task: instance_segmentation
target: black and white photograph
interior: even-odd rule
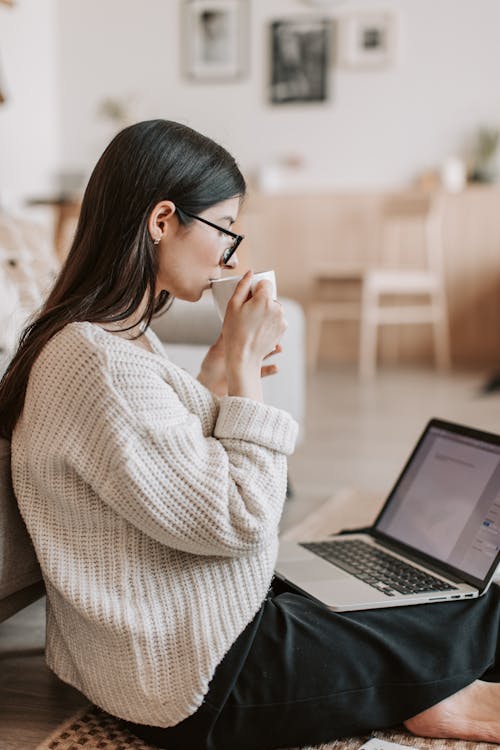
[[[366,11],[351,14],[341,18],[339,38],[339,63],[342,67],[363,69],[388,67],[395,62],[396,44],[396,20],[392,13],[383,11],[377,12]]]
[[[275,21],[271,25],[271,101],[275,104],[301,102],[324,102],[328,96],[328,69],[330,53],[331,22],[324,19],[297,19]]]
[[[245,72],[247,46],[245,36],[246,28],[247,0],[184,0],[184,25],[183,44],[185,71],[188,77],[201,81],[232,80],[241,77]]]

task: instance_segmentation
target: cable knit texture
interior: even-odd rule
[[[286,489],[286,455],[293,451],[298,426],[286,412],[242,397],[215,397],[193,377],[170,362],[153,332],[146,332],[155,353],[150,353],[90,322],[69,324],[48,343],[33,366],[23,413],[12,438],[13,486],[42,569],[48,592],[47,659],[53,671],[109,713],[135,722],[165,727],[176,724],[199,708],[217,664],[256,613],[268,590],[277,554],[277,531]]]

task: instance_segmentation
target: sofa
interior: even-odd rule
[[[48,285],[54,277],[56,261],[48,246],[38,247],[32,241],[36,234],[27,229],[28,224],[0,216],[0,368],[6,365],[12,352],[13,328],[38,306]],[[38,564],[12,491],[10,468],[10,446],[7,440],[0,439],[0,622],[43,595],[44,588]],[[153,327],[164,344],[167,354],[173,361],[196,375],[207,348],[217,338],[221,325],[208,291],[197,304],[175,300],[170,309],[153,321]],[[304,402],[304,317],[300,306],[291,300],[281,299],[290,326],[283,339],[283,353],[279,355],[280,372],[264,381],[265,398],[268,402],[289,411],[299,423],[301,436],[303,432]],[[2,308],[2,299],[9,302],[9,307]]]
[[[33,548],[18,510],[16,501],[12,491],[10,471],[10,443],[6,440],[0,437],[0,622],[9,617],[41,596],[44,592],[40,569],[37,562]]]

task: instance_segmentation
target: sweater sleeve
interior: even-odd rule
[[[76,362],[66,370],[66,383],[71,392],[63,395],[60,382],[58,399],[68,398],[72,405],[66,417],[58,425],[59,432],[65,433],[65,459],[98,496],[121,517],[161,544],[193,554],[228,556],[251,555],[275,539],[286,491],[286,455],[292,453],[298,426],[286,412],[245,398],[225,397],[215,407],[215,426],[211,433],[207,429],[207,422],[194,397],[191,409],[185,385],[182,400],[173,386],[151,367],[109,369],[94,359],[83,371]]]
[[[198,417],[191,415],[167,431],[142,431],[137,424],[133,426],[134,436],[127,444],[115,441],[109,470],[98,490],[101,497],[121,515],[149,536],[168,546],[195,554],[236,556],[255,552],[276,536],[286,491],[286,454],[291,448],[293,429],[284,413],[274,415],[274,408],[250,403],[238,405],[238,414],[248,421],[259,411],[258,422],[272,421],[274,425],[268,437],[262,425],[257,430],[253,424],[247,433],[238,426],[226,430],[224,438],[204,437]]]

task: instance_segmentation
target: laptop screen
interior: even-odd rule
[[[494,562],[500,547],[500,446],[465,434],[458,434],[437,426],[431,426],[420,441],[376,523],[376,529],[397,540],[478,579],[483,579]]]

